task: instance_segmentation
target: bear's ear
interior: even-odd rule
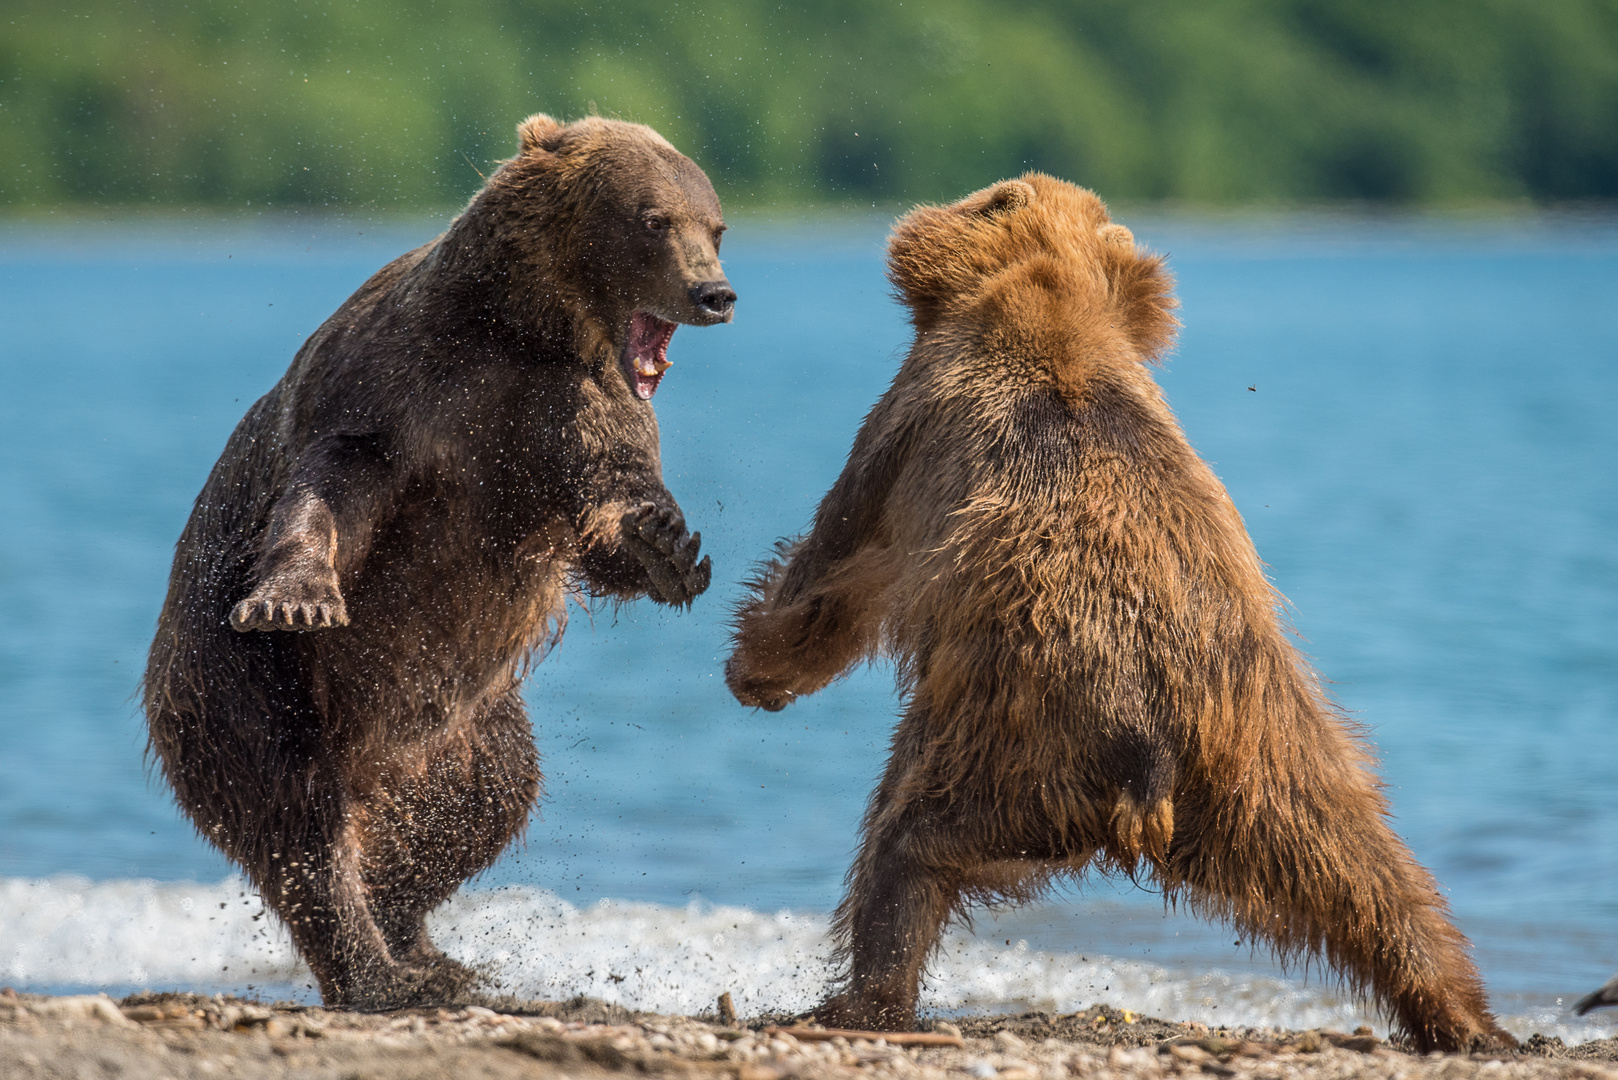
[[[986,188],[948,206],[920,206],[899,220],[889,241],[889,278],[899,289],[918,327],[928,327],[949,303],[978,289],[983,281],[1014,259],[1022,244],[1007,227],[1007,219],[1035,201],[1035,185],[1023,180],[1008,180]]]
[[[1031,185],[1021,180],[1010,180],[996,185],[984,191],[978,196],[963,203],[960,208],[966,212],[990,218],[1012,213],[1030,204],[1033,200],[1035,192]]]
[[[1097,235],[1106,243],[1112,246],[1124,249],[1132,252],[1134,248],[1134,239],[1130,230],[1121,224],[1110,223],[1097,228]]]
[[[518,153],[526,153],[536,150],[554,150],[557,140],[565,126],[555,119],[544,113],[536,113],[523,120],[517,127],[520,147]]]
[[[1179,305],[1173,294],[1173,281],[1161,257],[1145,253],[1137,249],[1131,231],[1115,222],[1098,226],[1096,234],[1103,244],[1102,257],[1110,287],[1113,305],[1120,315],[1125,331],[1145,360],[1155,362],[1173,345],[1180,323],[1173,313]]]

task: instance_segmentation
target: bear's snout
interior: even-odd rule
[[[726,279],[702,282],[689,289],[689,295],[694,306],[702,313],[711,317],[717,322],[730,322],[733,316],[734,306],[737,296]]]

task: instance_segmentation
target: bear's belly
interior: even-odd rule
[[[558,640],[565,615],[567,561],[553,555],[525,554],[526,544],[502,558],[460,542],[436,548],[414,547],[408,558],[392,544],[372,551],[353,582],[344,586],[351,623],[347,627],[303,633],[309,671],[330,722],[395,738],[427,738],[465,725],[492,701],[515,691],[533,654]]]

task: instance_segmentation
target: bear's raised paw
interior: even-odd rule
[[[704,557],[698,562],[701,533],[688,533],[679,509],[643,503],[622,515],[621,526],[624,545],[646,569],[651,585],[647,594],[655,601],[668,605],[687,605],[708,588],[711,578],[711,559]]]
[[[280,574],[258,585],[248,597],[235,606],[230,615],[231,627],[241,632],[260,630],[293,630],[300,631],[348,625],[349,619],[345,602],[339,590],[335,573],[327,571],[323,574]]]

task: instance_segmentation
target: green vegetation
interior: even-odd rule
[[[733,205],[946,198],[1028,168],[1046,169],[1118,199],[1166,199],[1198,204],[1355,198],[1427,204],[1618,197],[1618,0],[824,0],[810,5],[757,0],[271,0],[11,0],[0,20],[0,206],[127,205],[342,205],[404,210],[461,201],[514,145],[513,124],[536,109],[570,118],[592,109],[652,124],[703,165]]]

